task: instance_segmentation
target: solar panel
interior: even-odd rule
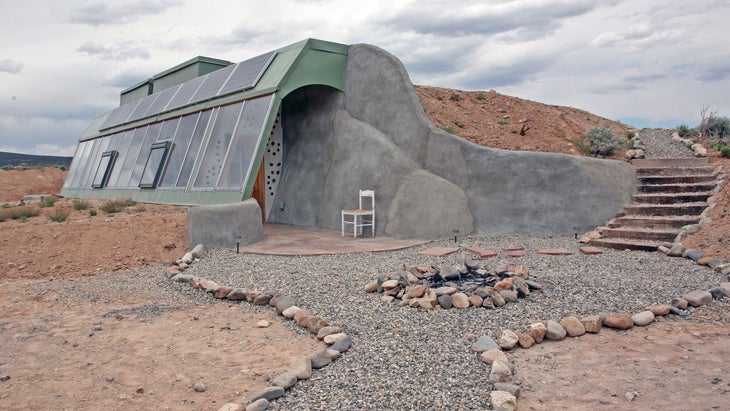
[[[245,90],[253,88],[275,56],[276,52],[272,51],[261,55],[239,63],[235,65],[236,67],[226,83],[220,90],[217,95],[222,95],[241,90]]]
[[[149,108],[144,115],[145,117],[155,115],[163,112],[176,93],[179,89],[181,85],[178,85],[164,90],[159,93],[159,97],[157,99]]]
[[[136,100],[129,103],[119,107],[113,110],[107,118],[101,128],[102,129],[110,128],[123,123],[126,122],[130,115],[135,109],[140,102],[140,100]]]
[[[226,81],[231,73],[236,67],[236,65],[233,65],[214,71],[206,75],[204,81],[193,96],[190,102],[198,102],[215,96]]]
[[[185,82],[181,84],[179,89],[166,108],[169,110],[184,106],[188,103],[199,87],[205,78],[204,75]]]
[[[132,121],[137,120],[143,117],[149,108],[158,98],[160,93],[154,93],[156,94],[149,95],[141,99],[140,99],[139,103],[135,109],[131,114],[127,120],[128,121]]]

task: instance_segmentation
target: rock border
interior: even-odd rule
[[[521,393],[521,387],[514,383],[515,366],[511,363],[510,358],[504,351],[510,351],[518,347],[528,349],[546,340],[560,341],[568,337],[577,337],[590,333],[599,333],[602,328],[611,328],[619,330],[628,330],[634,327],[642,327],[650,325],[657,317],[672,314],[687,317],[686,309],[690,307],[698,307],[708,304],[714,300],[730,297],[730,277],[727,282],[722,282],[719,286],[706,290],[697,290],[689,292],[680,297],[673,298],[669,304],[652,305],[645,310],[637,313],[603,314],[591,315],[580,319],[574,316],[565,317],[558,322],[551,319],[545,323],[539,322],[530,325],[530,330],[525,332],[503,329],[497,341],[487,334],[483,335],[469,348],[479,354],[482,360],[491,366],[489,378],[495,389],[490,393],[492,404],[495,410],[514,410],[517,406],[517,401]],[[730,272],[730,264],[723,265]],[[716,266],[715,271],[720,271]]]
[[[295,298],[270,291],[260,291],[218,284],[211,280],[184,273],[192,264],[205,256],[207,252],[203,244],[199,244],[181,258],[174,261],[164,269],[166,278],[172,282],[186,283],[218,300],[245,301],[254,305],[274,307],[277,314],[294,321],[301,327],[309,331],[326,344],[326,348],[311,355],[294,358],[290,363],[288,371],[270,378],[272,385],[254,394],[245,404],[225,403],[218,411],[262,411],[268,409],[270,402],[282,396],[300,380],[310,379],[313,370],[322,368],[330,364],[342,354],[349,350],[352,344],[352,338],[335,325],[330,324],[327,320],[297,306]],[[269,322],[263,321],[256,326],[267,327]]]

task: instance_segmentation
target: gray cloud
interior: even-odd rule
[[[97,56],[103,60],[114,60],[116,61],[134,59],[136,58],[147,59],[151,57],[151,55],[147,49],[129,42],[124,42],[113,45],[105,45],[98,43],[88,42],[81,45],[77,50],[78,51],[93,56]]]
[[[5,59],[7,60],[0,61],[0,72],[4,72],[13,74],[18,73],[21,71],[24,65],[20,62],[14,61],[9,59]]]
[[[107,24],[123,24],[133,22],[144,16],[161,14],[168,9],[183,5],[183,2],[179,0],[150,0],[146,1],[126,2],[112,2],[114,3],[96,2],[88,3],[71,10],[67,21],[94,26],[99,26]]]
[[[616,3],[619,1],[597,1],[577,0],[571,1],[552,0],[536,2],[504,2],[497,4],[488,4],[478,1],[464,3],[447,8],[440,1],[420,2],[417,9],[403,10],[382,23],[400,31],[411,31],[421,34],[434,34],[450,37],[458,37],[468,35],[489,35],[502,34],[502,38],[507,41],[522,41],[543,38],[553,33],[560,25],[559,20],[587,13],[604,4]]]

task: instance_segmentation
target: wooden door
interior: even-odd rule
[[[266,201],[265,203],[266,194],[264,174],[264,161],[262,161],[259,169],[257,175],[253,188],[252,193],[252,198],[256,199],[260,206],[262,215],[262,221],[266,223]]]

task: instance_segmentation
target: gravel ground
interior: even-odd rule
[[[644,144],[646,148],[646,158],[673,158],[694,157],[693,152],[680,142],[672,140],[672,136],[673,130],[669,129],[651,129],[645,128],[640,131],[639,138]]]
[[[299,306],[325,318],[353,337],[353,348],[332,364],[314,373],[311,379],[300,382],[271,405],[274,410],[339,409],[344,410],[407,409],[430,410],[445,409],[466,410],[487,408],[491,385],[488,381],[489,368],[468,348],[481,335],[487,333],[496,338],[503,329],[524,329],[536,321],[557,320],[569,315],[605,314],[642,311],[650,304],[667,303],[674,297],[695,289],[708,289],[724,281],[721,275],[685,259],[668,257],[659,253],[633,252],[606,250],[603,255],[589,256],[576,252],[579,245],[571,235],[537,236],[464,237],[458,245],[497,249],[519,245],[528,251],[527,256],[517,259],[500,256],[479,261],[484,268],[493,269],[499,262],[515,262],[525,265],[530,271],[530,278],[543,284],[545,288],[518,302],[493,310],[471,308],[466,310],[419,310],[382,302],[379,294],[367,294],[361,289],[379,274],[391,273],[397,265],[462,264],[465,253],[460,252],[444,257],[430,257],[417,253],[425,248],[453,246],[453,241],[444,240],[400,251],[311,257],[287,257],[240,254],[225,250],[215,250],[188,272],[223,284],[277,292],[295,297]],[[536,253],[538,248],[564,248],[575,252],[568,256],[543,256]],[[292,330],[299,333],[306,332],[290,322]]]

